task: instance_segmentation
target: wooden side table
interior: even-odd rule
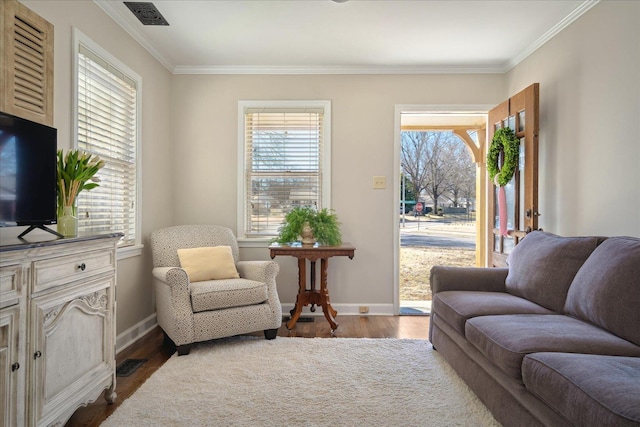
[[[339,256],[347,256],[352,260],[356,247],[346,242],[339,246],[303,246],[273,245],[269,246],[271,259],[279,255],[296,257],[298,261],[298,283],[299,287],[294,309],[291,312],[291,317],[286,326],[290,330],[294,328],[300,316],[304,306],[311,304],[311,311],[315,311],[315,305],[321,305],[325,317],[334,331],[339,325],[335,322],[337,311],[331,306],[327,286],[327,279],[328,261],[330,257]],[[316,263],[320,259],[320,290],[316,289]],[[310,260],[310,289],[307,288],[306,260]]]

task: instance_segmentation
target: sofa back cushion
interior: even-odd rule
[[[603,242],[587,260],[575,277],[569,289],[565,309],[567,313],[573,316],[599,326],[635,344],[640,346],[640,239],[629,237],[612,237]]]
[[[580,268],[603,239],[596,237],[563,237],[540,231],[534,231],[526,236],[510,253],[507,260],[509,270],[506,280],[506,291],[512,294],[527,299],[556,312],[563,313],[568,290],[576,274]]]

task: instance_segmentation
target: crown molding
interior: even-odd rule
[[[550,40],[589,10],[602,1],[600,0],[585,0],[584,2],[557,24],[549,30],[522,52],[510,60],[505,63],[504,70],[505,73],[509,71],[525,59]]]
[[[118,10],[114,5],[115,2],[104,0],[93,0],[96,5],[106,13],[133,38],[170,72],[174,72],[175,65],[154,48],[152,44],[130,19]]]
[[[173,70],[174,74],[242,74],[247,75],[251,74],[274,75],[300,75],[304,74],[311,75],[347,74],[352,75],[359,75],[371,74],[375,75],[388,74],[486,74],[503,73],[504,66],[498,66],[178,66]]]

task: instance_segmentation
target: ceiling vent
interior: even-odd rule
[[[153,3],[149,2],[123,2],[129,9],[138,19],[143,25],[152,25],[169,26],[169,24],[166,20],[158,10]]]

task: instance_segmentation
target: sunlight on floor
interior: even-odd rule
[[[431,311],[431,305],[432,301],[431,300],[427,301],[400,301],[400,315],[429,315]]]

